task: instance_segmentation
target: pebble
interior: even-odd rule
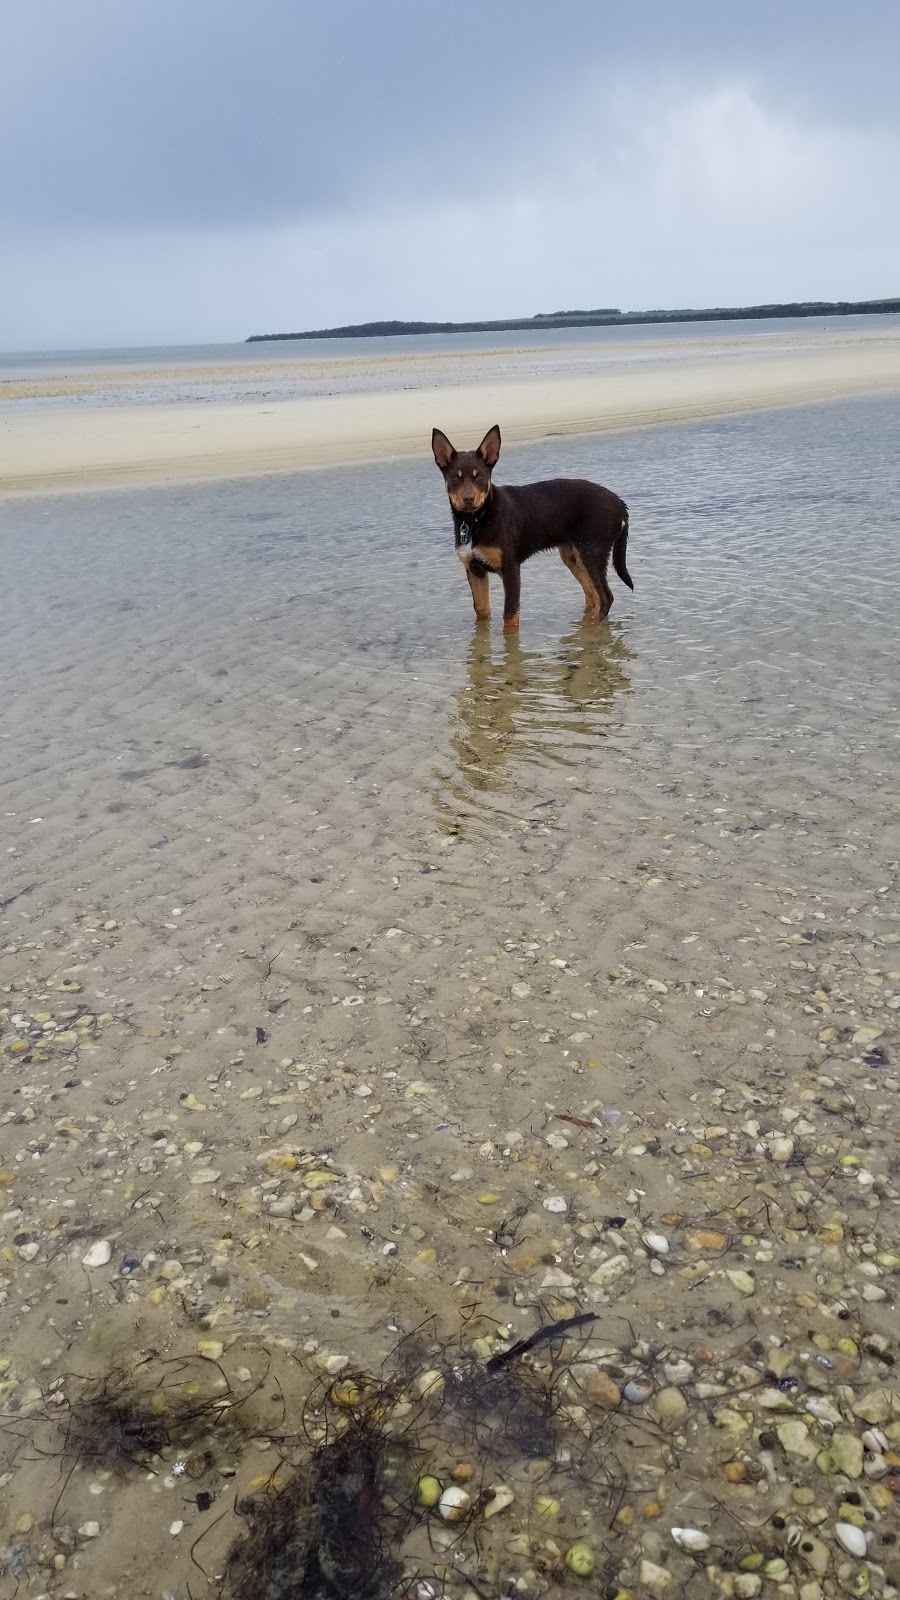
[[[746,1271],[742,1269],[726,1269],[726,1277],[731,1284],[742,1296],[747,1297],[753,1296],[757,1290],[754,1278]]]
[[[846,1433],[835,1433],[828,1448],[834,1471],[852,1479],[857,1479],[862,1475],[864,1458],[864,1448],[861,1440],[854,1435]]]
[[[673,1574],[669,1569],[645,1558],[640,1561],[638,1573],[638,1580],[641,1585],[656,1594],[664,1593],[671,1585],[673,1581]]]
[[[577,1541],[568,1548],[565,1557],[565,1566],[576,1576],[582,1578],[588,1578],[593,1574],[595,1567],[595,1556],[589,1545],[581,1541]]]
[[[568,1203],[563,1196],[552,1196],[545,1199],[542,1203],[544,1209],[551,1213],[558,1214],[565,1214],[568,1210]]]
[[[514,1502],[515,1496],[513,1490],[505,1486],[495,1486],[491,1492],[491,1498],[484,1507],[483,1514],[485,1518],[491,1518],[506,1509]]]
[[[438,1507],[441,1516],[445,1521],[453,1523],[460,1521],[465,1517],[471,1508],[472,1499],[469,1493],[461,1487],[452,1485],[444,1489],[440,1496]]]
[[[88,1520],[79,1526],[78,1533],[80,1537],[91,1540],[97,1538],[100,1533],[100,1523],[94,1520]]]
[[[688,1415],[689,1405],[681,1389],[671,1386],[660,1389],[653,1398],[651,1410],[661,1425],[668,1429],[673,1429]]]
[[[625,1398],[630,1404],[639,1405],[645,1404],[652,1396],[654,1392],[654,1386],[651,1380],[643,1378],[636,1378],[626,1383],[622,1392]]]
[[[106,1238],[95,1242],[82,1258],[82,1264],[88,1268],[99,1268],[108,1264],[112,1255],[112,1244]]]
[[[438,1399],[443,1395],[446,1385],[444,1374],[438,1369],[429,1369],[417,1377],[412,1386],[413,1393],[417,1399],[425,1399],[434,1400]]]
[[[603,1370],[589,1373],[584,1383],[585,1393],[590,1400],[606,1411],[615,1411],[622,1402],[622,1392],[619,1385]]]

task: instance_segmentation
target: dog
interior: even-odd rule
[[[606,577],[610,554],[618,577],[633,591],[634,587],[625,562],[630,517],[625,502],[611,490],[587,480],[554,479],[523,486],[494,486],[491,476],[501,450],[501,432],[495,424],[474,451],[457,451],[443,432],[435,427],[432,434],[432,451],[447,488],[453,516],[456,553],[466,569],[477,620],[490,620],[489,573],[500,575],[504,590],[503,633],[510,634],[518,631],[520,608],[520,571],[522,563],[539,552],[555,548],[584,591],[587,615],[596,623],[605,619],[615,598]]]

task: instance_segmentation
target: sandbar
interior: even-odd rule
[[[649,351],[603,346],[593,364],[583,349],[561,363],[558,352],[530,351],[527,363],[513,353],[434,355],[385,363],[373,376],[373,364],[337,363],[331,392],[323,392],[322,361],[304,364],[317,378],[292,397],[224,398],[212,383],[205,399],[171,401],[158,386],[148,397],[149,376],[138,371],[117,379],[133,386],[120,403],[87,403],[41,404],[40,385],[0,386],[0,495],[243,476],[426,452],[433,424],[468,444],[497,421],[507,443],[671,423],[900,389],[900,329],[751,339],[669,341]]]

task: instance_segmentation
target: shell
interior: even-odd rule
[[[457,1486],[450,1486],[443,1490],[438,1503],[439,1513],[446,1522],[458,1522],[466,1516],[471,1508],[472,1502],[471,1497],[465,1489]]]
[[[671,1536],[674,1542],[682,1549],[692,1553],[700,1553],[709,1549],[711,1540],[707,1534],[698,1529],[686,1527],[672,1527]]]
[[[849,1523],[836,1523],[835,1528],[835,1535],[842,1548],[850,1554],[858,1558],[864,1558],[867,1552],[867,1539],[863,1530]]]

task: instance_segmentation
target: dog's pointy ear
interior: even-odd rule
[[[501,437],[499,427],[494,425],[485,436],[478,447],[477,453],[482,457],[488,467],[493,468],[499,457],[501,446]]]
[[[439,468],[443,470],[449,465],[456,453],[455,449],[445,434],[435,427],[432,434],[432,448],[435,460]]]

